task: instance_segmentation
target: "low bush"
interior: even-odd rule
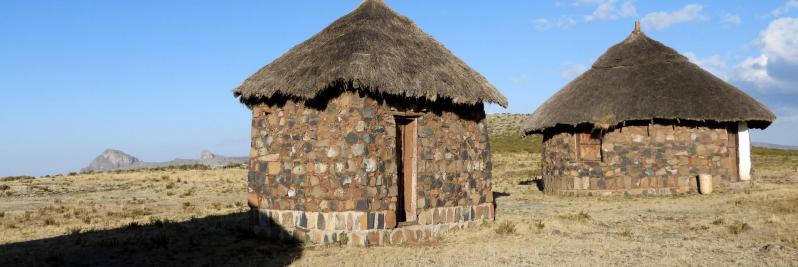
[[[752,228],[750,225],[744,222],[736,221],[728,226],[727,228],[730,234],[738,235],[744,232],[751,230]]]
[[[52,218],[48,218],[44,220],[44,225],[49,226],[57,225],[57,223],[55,219]]]
[[[536,220],[533,224],[533,225],[536,229],[541,230],[545,228],[545,223],[541,220]]]
[[[337,244],[340,246],[344,246],[348,244],[349,242],[349,240],[348,235],[342,232],[338,234]]]
[[[497,227],[495,230],[496,233],[502,235],[506,235],[515,233],[516,229],[515,230],[515,225],[513,222],[507,221],[503,221],[497,225]]]
[[[583,211],[581,211],[578,213],[561,214],[556,217],[566,220],[577,221],[587,221],[591,219],[591,216],[587,213]]]
[[[618,232],[617,234],[620,236],[625,237],[633,237],[633,232],[629,229],[623,229],[623,230]]]

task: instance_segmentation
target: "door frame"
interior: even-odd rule
[[[397,123],[401,120],[408,121],[401,133],[402,153],[402,169],[403,176],[401,182],[403,186],[403,192],[398,192],[402,195],[403,203],[397,203],[397,205],[403,205],[403,210],[405,214],[403,224],[411,224],[417,222],[417,194],[418,146],[418,115],[411,115],[403,113],[404,114],[394,114],[394,122]],[[406,204],[409,198],[409,208]],[[412,144],[408,150],[408,144]],[[410,186],[409,192],[406,188]],[[399,138],[399,131],[396,138]]]

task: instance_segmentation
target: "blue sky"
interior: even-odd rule
[[[107,148],[118,148],[149,162],[198,157],[203,148],[225,155],[247,155],[249,143],[250,112],[232,97],[231,90],[252,73],[357,6],[361,0],[327,1],[177,1],[20,1],[0,1],[0,153],[0,176],[51,174],[78,170]],[[641,19],[645,33],[689,56],[692,60],[759,99],[778,115],[777,122],[765,131],[754,131],[754,141],[798,146],[798,138],[793,137],[798,125],[798,0],[764,1],[631,1],[616,0],[536,1],[428,1],[386,0],[389,5],[412,20],[490,80],[511,100],[509,109],[489,105],[488,112],[529,113],[588,66],[610,46],[623,40],[632,29],[634,20]]]

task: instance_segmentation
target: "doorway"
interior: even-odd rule
[[[396,132],[396,153],[398,178],[397,180],[398,192],[396,212],[397,221],[400,225],[405,224],[410,224],[416,222],[416,182],[417,140],[417,117],[395,116]]]

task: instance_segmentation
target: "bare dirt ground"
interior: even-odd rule
[[[798,155],[787,153],[758,153],[754,157],[758,186],[753,190],[718,192],[708,195],[689,195],[665,197],[560,197],[543,195],[530,180],[538,174],[539,155],[526,153],[496,153],[494,157],[494,188],[497,205],[496,222],[484,222],[482,227],[444,236],[432,242],[394,247],[358,247],[322,246],[262,239],[251,235],[247,227],[245,169],[150,171],[65,176],[0,182],[0,266],[131,265],[269,266],[290,264],[298,266],[384,266],[595,265],[692,265],[700,266],[751,265],[798,266]]]

